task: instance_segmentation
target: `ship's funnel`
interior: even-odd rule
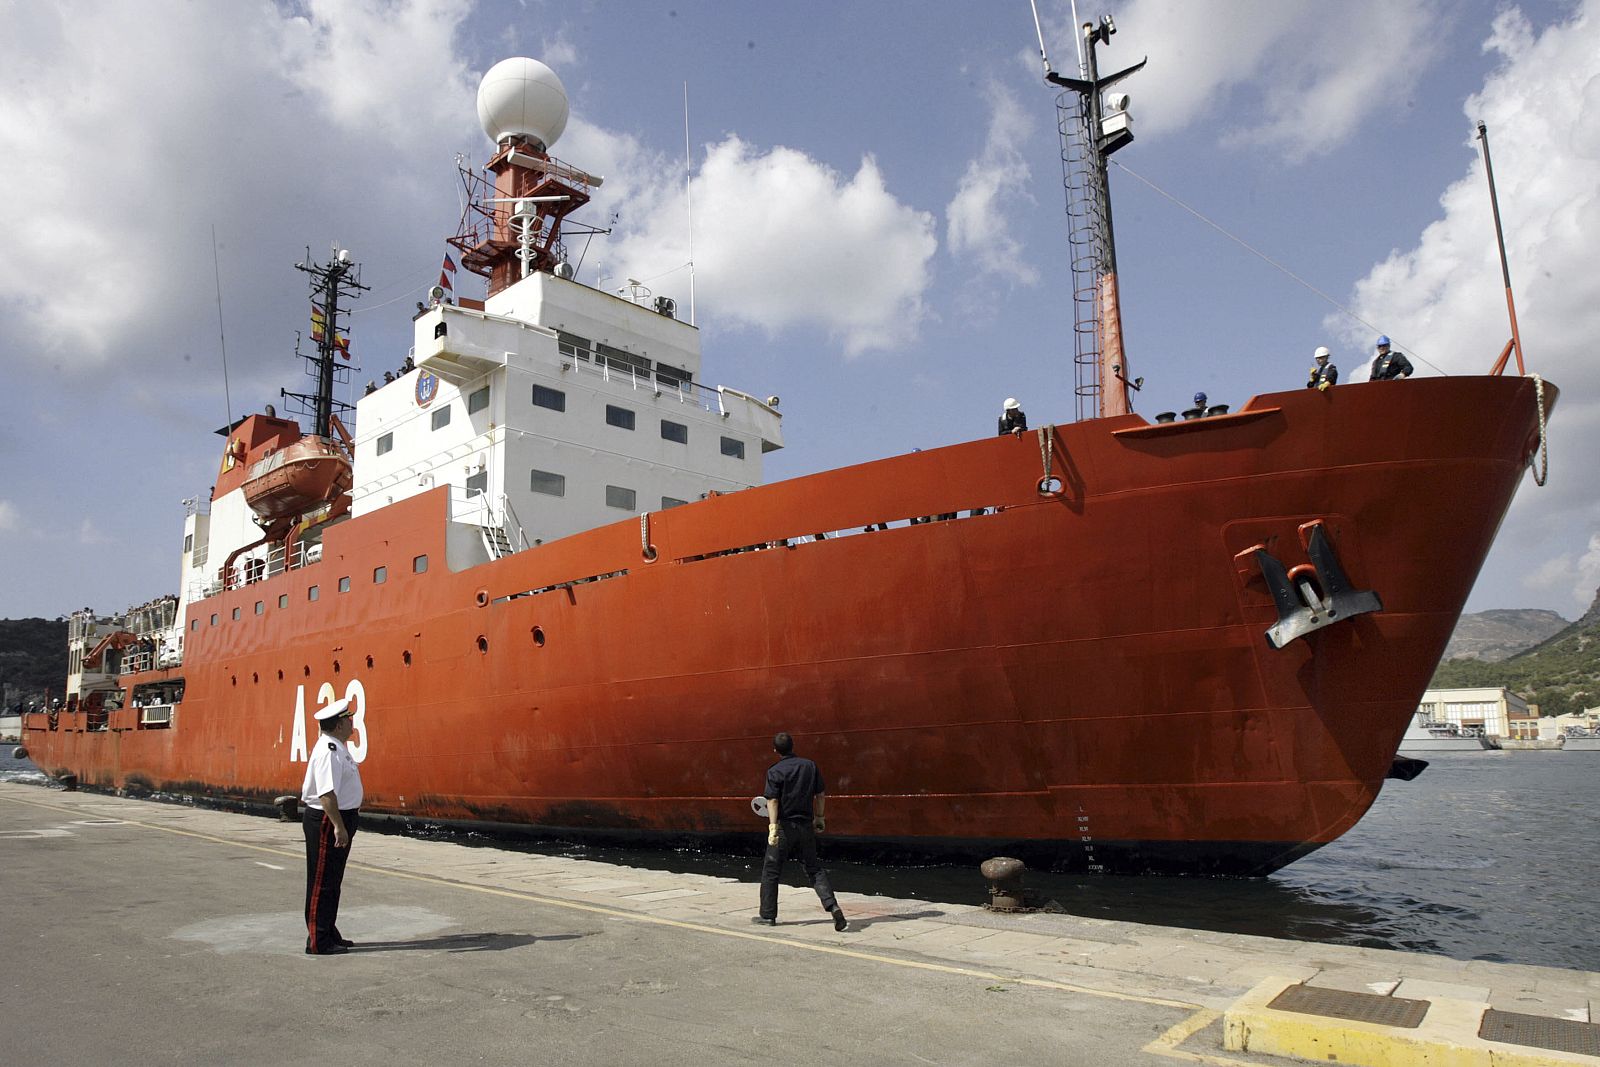
[[[539,151],[548,151],[564,130],[569,113],[567,94],[558,76],[545,64],[529,58],[518,57],[504,60],[494,65],[485,75],[478,89],[477,110],[481,125],[488,137],[497,144],[512,139],[532,143]]]

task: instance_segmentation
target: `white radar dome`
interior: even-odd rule
[[[494,65],[484,76],[477,93],[477,110],[481,125],[488,137],[497,144],[508,137],[526,138],[548,150],[564,131],[570,108],[565,89],[555,72],[537,60],[519,57],[504,60]]]

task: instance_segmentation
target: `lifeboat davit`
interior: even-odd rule
[[[334,443],[320,436],[307,436],[269,454],[252,465],[243,489],[248,506],[263,520],[273,520],[302,514],[320,504],[333,500],[350,489],[353,480],[352,467],[348,456]]]

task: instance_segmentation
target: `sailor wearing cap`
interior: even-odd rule
[[[316,955],[345,953],[353,943],[343,938],[336,925],[342,882],[352,837],[356,830],[363,791],[358,767],[346,745],[354,730],[353,713],[346,698],[315,713],[321,732],[311,751],[302,790],[303,826],[307,850],[307,875],[305,905],[307,936],[305,953]]]
[[[1003,436],[1009,433],[1019,434],[1027,430],[1027,421],[1018,401],[1014,398],[1006,398],[1003,407],[1003,412],[998,421],[998,435]]]

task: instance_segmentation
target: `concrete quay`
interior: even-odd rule
[[[1163,928],[1058,914],[1000,915],[975,907],[841,893],[851,929],[838,934],[808,888],[784,887],[777,928],[752,927],[757,891],[752,882],[362,832],[355,839],[339,926],[358,946],[345,957],[303,955],[304,850],[298,824],[182,806],[0,782],[0,1052],[9,1063],[116,1062],[346,1063],[957,1064],[1274,1064],[1292,1057],[1362,1064],[1599,1064],[1600,974]]]

